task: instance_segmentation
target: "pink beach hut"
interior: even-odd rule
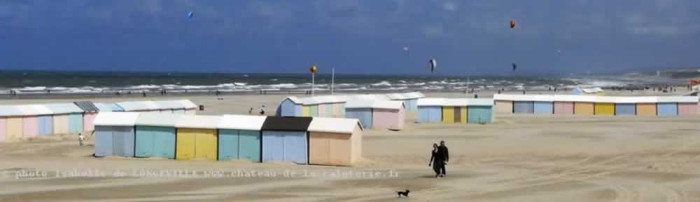
[[[400,101],[374,101],[372,108],[372,128],[386,128],[392,130],[399,130],[403,129],[404,122],[405,118],[405,107],[404,102]]]

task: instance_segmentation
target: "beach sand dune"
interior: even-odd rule
[[[495,123],[486,125],[424,124],[408,123],[404,131],[366,130],[363,139],[363,159],[354,167],[303,166],[280,163],[254,163],[242,161],[221,162],[109,157],[105,158],[92,158],[92,140],[84,147],[77,146],[76,136],[63,136],[0,144],[0,200],[19,201],[282,201],[379,201],[397,200],[395,191],[411,189],[410,199],[416,201],[700,201],[700,120],[700,116],[670,118],[652,117],[593,117],[498,115]],[[265,104],[270,113],[283,96],[279,95],[226,96],[223,101],[209,96],[187,97],[196,103],[206,105],[203,114],[247,113],[248,108]],[[436,179],[428,166],[429,152],[432,144],[444,139],[451,151],[447,178]],[[40,177],[16,179],[18,172],[45,171],[48,176],[84,175],[88,177]],[[356,177],[338,177],[337,173],[351,173]],[[196,171],[196,174],[181,173],[173,177],[174,172]],[[100,177],[90,176],[89,170],[104,175]],[[172,170],[169,176],[153,172]],[[47,100],[30,100],[27,102],[47,102]],[[375,173],[383,176],[365,176],[369,173]],[[117,99],[100,99],[99,101],[113,101]]]

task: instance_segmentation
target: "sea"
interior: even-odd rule
[[[0,94],[98,94],[133,93],[192,93],[225,92],[254,93],[262,92],[299,93],[308,92],[312,87],[312,78],[310,74],[256,74],[234,73],[163,73],[141,72],[74,72],[52,71],[0,71]],[[340,75],[319,74],[314,77],[313,87],[316,92],[330,91],[332,87],[335,92],[403,92],[410,91],[433,92],[442,92],[474,90],[545,90],[554,88],[565,90],[581,87],[599,87],[603,88],[660,85],[684,85],[686,81],[648,76],[590,75],[546,76],[460,76],[438,75]]]

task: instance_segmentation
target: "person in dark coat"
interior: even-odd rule
[[[436,178],[440,176],[440,166],[442,162],[438,162],[436,157],[438,154],[438,144],[433,144],[433,149],[431,152],[431,158],[429,162],[429,167],[431,167],[431,165],[433,169],[436,174],[435,176]]]
[[[439,145],[436,157],[436,161],[440,161],[440,177],[444,177],[446,174],[446,169],[445,167],[447,163],[449,160],[449,153],[444,141],[440,141],[440,147]]]

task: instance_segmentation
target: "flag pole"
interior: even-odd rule
[[[332,68],[332,78],[331,91],[331,95],[335,94],[334,93],[334,68]]]

